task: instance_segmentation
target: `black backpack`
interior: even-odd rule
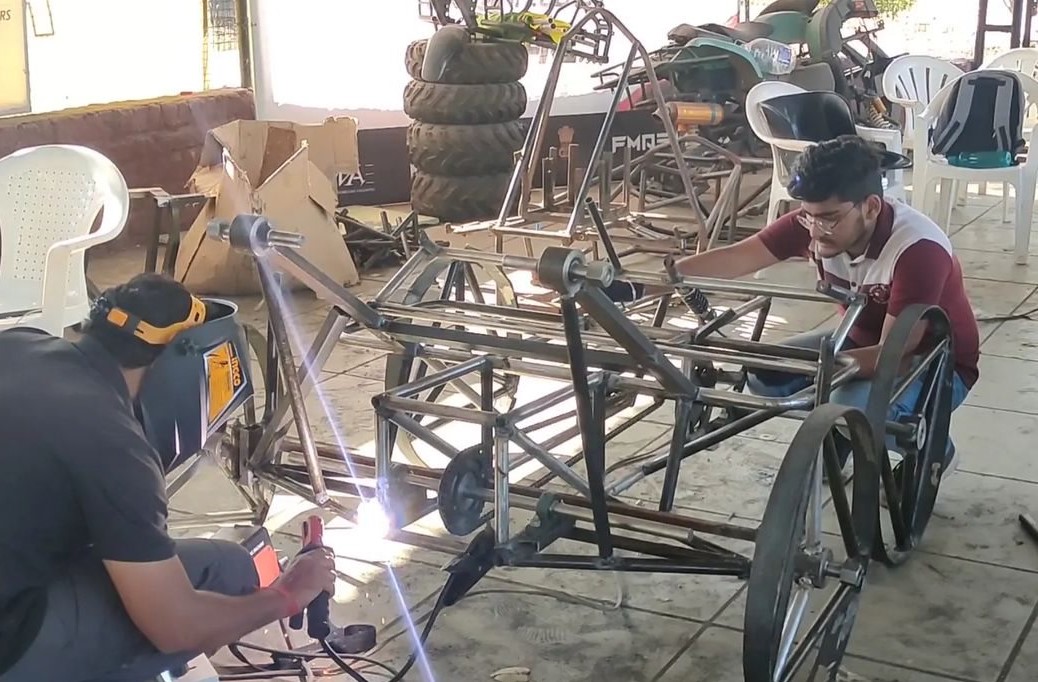
[[[956,80],[930,135],[931,149],[934,154],[950,157],[965,153],[1008,152],[1014,159],[1025,147],[1022,128],[1026,100],[1021,81],[1014,72],[1001,70],[982,70],[968,73]]]

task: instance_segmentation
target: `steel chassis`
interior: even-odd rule
[[[516,165],[498,218],[450,227],[456,233],[488,231],[498,236],[497,252],[505,235],[527,237],[527,255],[533,256],[532,238],[554,239],[568,245],[576,241],[598,241],[587,207],[597,185],[599,206],[608,227],[617,229],[616,239],[658,253],[662,246],[673,251],[687,251],[691,242],[700,251],[715,239],[726,221],[734,221],[746,204],[737,207],[742,174],[761,165],[757,160],[734,157],[710,141],[696,135],[682,135],[668,115],[660,116],[668,140],[635,160],[626,146],[620,164],[616,164],[613,153],[606,149],[616,114],[625,95],[630,96],[629,76],[636,67],[644,72],[648,91],[659,112],[666,112],[666,102],[647,49],[613,13],[600,6],[587,9],[558,44],[549,74]],[[632,45],[614,84],[614,94],[584,168],[575,164],[577,145],[569,145],[566,192],[557,194],[556,163],[561,154],[556,146],[544,151],[551,111],[562,67],[579,47],[587,25],[594,24],[598,33],[606,26],[610,35],[618,30]],[[645,184],[650,169],[677,177],[683,192],[672,193],[654,208],[687,202],[695,228],[691,232],[679,226],[663,232],[649,224],[647,214],[630,211],[632,193],[637,192],[640,210],[653,210],[645,205],[647,194]],[[697,181],[723,181],[712,207],[706,208],[697,191]],[[705,147],[711,151],[710,170],[701,178],[689,165],[698,158],[688,147]],[[536,204],[531,197],[536,173],[542,173],[542,200]],[[719,158],[727,162],[722,172],[715,170]],[[619,186],[613,181],[620,174]]]
[[[847,644],[870,560],[896,565],[918,544],[930,516],[940,481],[949,425],[952,365],[948,320],[938,308],[916,307],[901,314],[882,351],[866,411],[829,403],[830,393],[854,378],[855,363],[836,353],[863,305],[860,296],[830,288],[811,290],[752,282],[694,279],[616,268],[612,261],[586,263],[581,251],[549,246],[539,259],[424,244],[369,303],[361,300],[298,255],[299,236],[274,230],[262,217],[240,216],[232,224],[212,224],[211,235],[255,256],[270,313],[265,368],[266,406],[260,419],[251,408],[228,429],[221,444],[223,465],[262,523],[275,487],[352,518],[347,498],[374,495],[394,516],[396,540],[459,554],[450,565],[444,604],[454,604],[494,566],[736,576],[748,580],[743,662],[747,682],[776,682],[810,671],[810,679],[834,679]],[[778,470],[761,522],[703,519],[674,508],[682,461],[778,416],[803,420]],[[385,392],[372,399],[376,422],[376,453],[370,458],[315,441],[305,400],[315,376],[338,344],[389,349]],[[639,309],[621,311],[601,291],[618,274],[630,281],[750,297],[688,331],[665,325],[669,295]],[[845,304],[848,313],[816,351],[766,343],[759,339],[772,298]],[[291,275],[332,303],[332,309],[300,365],[293,357],[285,300],[278,287],[278,273]],[[668,447],[641,460],[607,466],[606,446],[617,434],[668,403],[675,415]],[[765,398],[742,391],[749,370],[796,372],[809,379],[807,388],[786,398]],[[527,270],[561,296],[560,313],[519,308],[508,275]],[[569,381],[568,385],[517,406],[514,382],[527,375]],[[641,480],[662,470],[665,478],[656,510],[636,505],[623,495]],[[404,432],[450,458],[444,469],[433,469],[401,447]],[[911,416],[889,423],[888,409],[915,379],[924,385]],[[437,511],[447,531],[470,542],[409,532],[407,525]],[[474,443],[447,442],[431,420],[473,424]],[[537,429],[575,413],[576,429],[539,443]],[[903,373],[906,344],[919,323],[927,325],[927,341]],[[533,459],[550,473],[536,482],[515,482],[510,474]],[[750,340],[722,336],[725,329],[757,313]],[[562,538],[594,547],[595,555],[547,551]],[[567,460],[551,450],[579,434],[582,451]],[[841,447],[854,461],[849,483],[841,475]],[[490,279],[497,299],[488,303],[477,270]],[[810,625],[806,616],[813,594],[824,601]],[[823,533],[823,514],[834,514],[837,531]],[[527,524],[513,533],[517,510],[527,514]],[[896,441],[900,455],[887,455],[882,441]],[[438,402],[450,386],[461,402]],[[648,408],[634,408],[639,396],[651,399]],[[552,412],[572,400],[575,410]]]
[[[480,26],[480,19],[488,19],[498,15],[516,13],[536,12],[573,25],[578,22],[581,14],[601,5],[601,0],[543,0],[539,2],[532,0],[418,0],[419,17],[440,27],[454,25],[463,25],[471,34],[486,33],[493,38],[496,34]],[[611,25],[601,19],[595,19],[593,27],[579,30],[568,53],[569,59],[581,59],[597,63],[607,61],[612,35]],[[548,37],[535,37],[532,42],[534,46],[555,50],[555,45]],[[458,10],[458,20],[451,16],[452,6]]]

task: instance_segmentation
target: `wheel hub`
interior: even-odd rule
[[[915,438],[916,442],[916,446],[919,451],[923,451],[927,441],[927,420],[925,415],[920,415],[916,428]]]
[[[481,526],[485,500],[473,493],[489,488],[491,484],[491,464],[489,456],[483,452],[482,446],[478,445],[459,452],[444,469],[438,489],[437,505],[440,516],[446,530],[455,536],[465,536],[475,531]]]

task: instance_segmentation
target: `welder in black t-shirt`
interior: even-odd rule
[[[0,682],[76,682],[147,679],[299,610],[321,592],[334,590],[333,557],[326,550],[301,555],[271,587],[257,590],[258,577],[248,553],[236,544],[205,540],[172,541],[166,531],[167,503],[160,440],[179,439],[181,433],[161,434],[162,427],[188,434],[192,420],[156,413],[178,409],[178,396],[170,394],[183,378],[155,376],[165,347],[179,334],[226,314],[189,294],[181,285],[159,275],[143,275],[104,293],[93,307],[80,339],[70,342],[29,328],[0,332]],[[159,396],[160,410],[150,409],[143,395]],[[196,406],[194,424],[202,422]]]

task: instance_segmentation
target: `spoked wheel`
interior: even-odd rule
[[[501,268],[437,258],[417,275],[397,301],[406,305],[436,305],[441,302],[462,301],[481,305],[488,303],[482,285],[489,279],[495,290],[496,304],[500,306],[518,307],[518,298],[510,280]],[[418,347],[411,343],[402,353],[390,355],[387,359],[385,373],[385,386],[387,390],[417,380],[438,369],[420,356]],[[443,462],[442,458],[432,458],[419,452],[414,437],[393,425],[391,429],[391,440],[395,437],[396,446],[407,461],[420,466],[436,467]],[[495,373],[495,406],[502,411],[510,410],[516,404],[519,376]],[[439,386],[414,396],[418,400],[436,402],[445,398],[446,386]],[[442,425],[432,418],[415,416],[425,426],[435,429]],[[472,388],[479,391],[478,380]],[[443,326],[437,322],[432,326]],[[471,404],[466,398],[465,405]]]
[[[789,680],[834,680],[849,641],[872,550],[879,494],[878,483],[879,454],[866,416],[857,409],[835,404],[824,404],[811,412],[794,437],[777,475],[757,537],[748,585],[744,627],[743,664],[746,682],[785,682]],[[838,474],[840,467],[833,436],[839,428],[849,433],[855,470],[850,500]],[[823,536],[822,510],[835,513],[841,536]],[[823,463],[829,475],[832,505],[824,505]]]
[[[902,564],[920,540],[931,517],[945,465],[948,446],[954,367],[954,358],[949,319],[939,307],[917,305],[908,308],[899,315],[883,346],[870,394],[867,412],[875,439],[884,454],[880,462],[881,486],[885,496],[885,509],[880,508],[874,557],[890,566]],[[903,369],[908,345],[915,330],[925,324],[926,334],[907,371]],[[891,409],[895,404],[907,408]]]

